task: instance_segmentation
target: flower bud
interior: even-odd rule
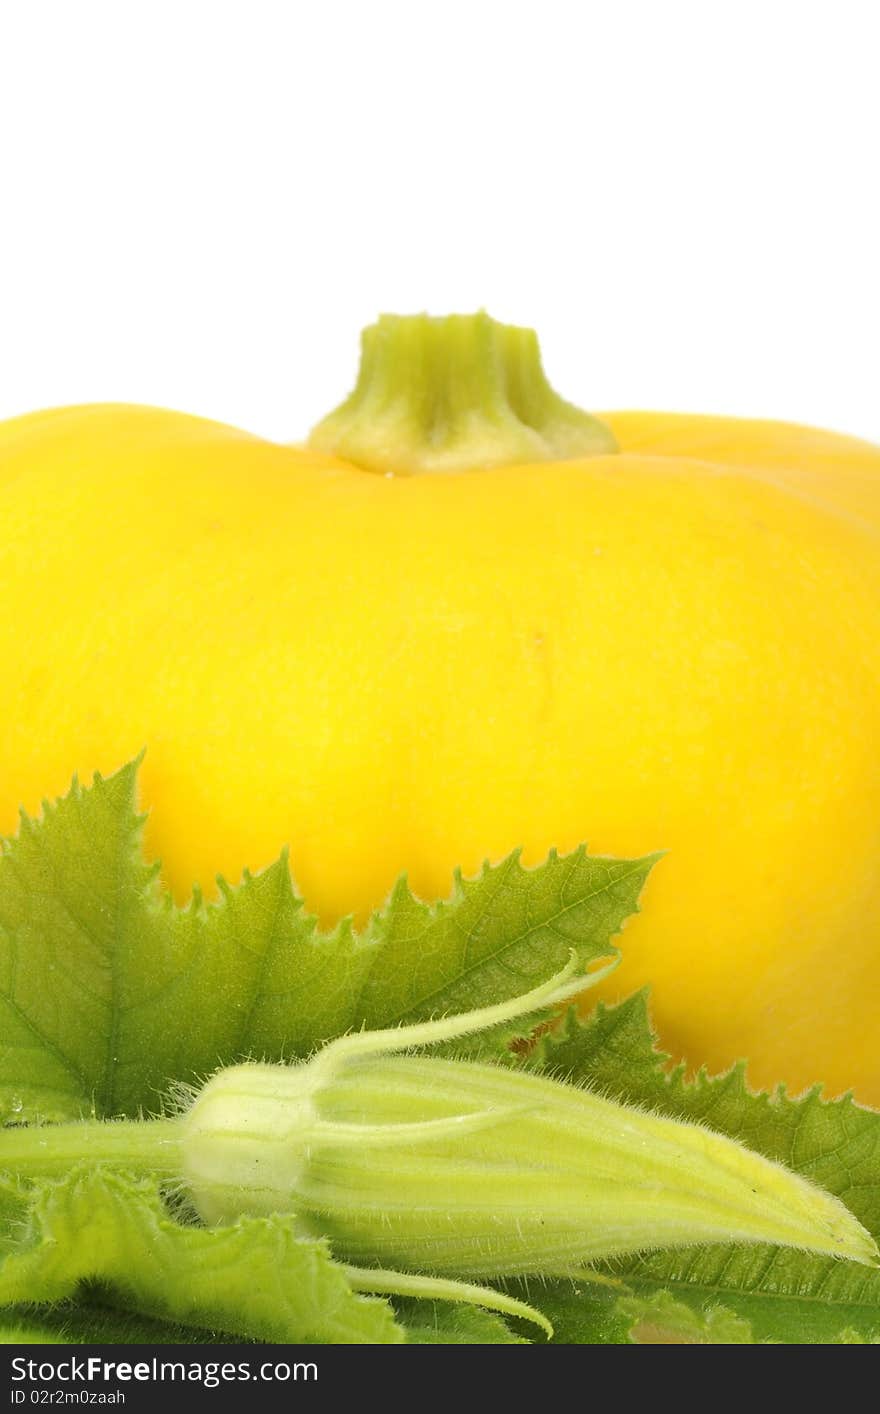
[[[559,978],[508,1004],[395,1031],[358,1033],[331,1043],[307,1062],[289,1066],[246,1064],[222,1071],[207,1084],[183,1118],[183,1174],[197,1211],[209,1223],[233,1221],[244,1213],[294,1212],[304,1234],[325,1236],[337,1256],[349,1262],[455,1278],[570,1274],[599,1260],[655,1248],[707,1243],[758,1242],[790,1246],[874,1265],[878,1253],[873,1240],[839,1200],[781,1166],[710,1130],[608,1100],[583,1088],[502,1065],[398,1053],[459,1036],[560,1001],[586,985],[583,976],[562,986]]]

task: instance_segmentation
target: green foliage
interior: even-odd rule
[[[0,865],[0,1116],[16,1120],[128,1115],[156,1110],[171,1083],[195,1083],[221,1066],[249,1057],[278,1061],[306,1055],[323,1041],[351,1029],[384,1027],[508,999],[560,971],[573,947],[583,966],[614,951],[610,940],[633,910],[652,862],[592,859],[582,850],[527,871],[515,854],[469,882],[457,877],[451,901],[427,905],[414,898],[403,879],[360,935],[346,922],[322,934],[294,892],[286,857],[234,889],[221,880],[220,902],[208,905],[197,897],[185,911],[175,908],[140,855],[141,821],[135,810],[136,765],[85,788],[77,784],[36,823],[24,817],[19,836],[4,847]]]
[[[280,1060],[306,1055],[324,1040],[361,1026],[382,1027],[510,998],[559,971],[573,948],[583,966],[614,951],[610,940],[633,910],[651,862],[592,859],[582,850],[527,871],[514,855],[470,882],[457,877],[450,901],[429,905],[416,900],[402,879],[361,935],[346,922],[322,934],[294,892],[286,857],[234,889],[221,879],[219,902],[176,909],[141,854],[142,821],[135,808],[137,762],[109,778],[74,787],[3,847],[0,870],[0,1118],[15,1124],[156,1111],[171,1088],[196,1083],[219,1067],[250,1057]],[[323,1244],[298,1237],[290,1219],[250,1219],[215,1231],[179,1222],[154,1182],[84,1166],[60,1182],[0,1181],[0,1306],[29,1308],[11,1331],[87,1331],[92,1340],[121,1327],[132,1340],[143,1321],[163,1339],[206,1339],[212,1331],[263,1340],[485,1343],[518,1341],[498,1318],[473,1308],[406,1302],[406,1321],[396,1320],[389,1302],[356,1294]],[[104,1304],[83,1302],[98,1283]],[[30,1306],[40,1307],[42,1324],[34,1327]]]
[[[614,952],[612,940],[634,908],[653,859],[610,862],[579,851],[529,871],[515,855],[454,886],[450,900],[429,905],[415,899],[403,880],[361,933],[346,921],[322,933],[295,894],[286,858],[234,888],[221,881],[219,901],[175,908],[141,853],[141,822],[135,810],[136,762],[107,779],[74,788],[4,846],[0,862],[0,1120],[16,1124],[155,1112],[171,1089],[199,1082],[219,1067],[250,1057],[277,1060],[306,1056],[322,1042],[352,1029],[385,1027],[506,1001],[558,972],[573,948],[583,968]],[[0,1180],[0,1320],[3,1340],[197,1341],[227,1338],[345,1343],[508,1343],[534,1337],[533,1327],[513,1331],[496,1316],[473,1308],[412,1301],[389,1302],[355,1292],[324,1242],[301,1237],[290,1217],[252,1218],[215,1230],[196,1225],[156,1182],[85,1162],[59,1181],[20,1182],[13,1173]],[[555,1323],[557,1341],[567,1343],[879,1343],[880,1271],[787,1249],[740,1245],[658,1252],[620,1261],[605,1273],[605,1284],[560,1280],[529,1294]],[[550,1071],[630,1104],[705,1124],[802,1173],[842,1199],[875,1236],[880,1235],[880,1116],[845,1100],[752,1094],[742,1068],[689,1082],[655,1050],[644,993],[545,1036],[526,1060],[513,1061],[500,1049],[524,1023],[483,1039],[475,1054]]]
[[[225,1330],[263,1341],[335,1343],[400,1343],[406,1338],[386,1302],[354,1293],[323,1243],[297,1237],[290,1218],[245,1219],[232,1226],[209,1229],[176,1221],[167,1211],[156,1181],[103,1170],[85,1162],[60,1182],[39,1184],[21,1199],[19,1219],[7,1225],[0,1269],[0,1305],[62,1302],[74,1296],[82,1282],[102,1281],[120,1306],[188,1326]]]

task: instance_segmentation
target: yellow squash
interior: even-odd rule
[[[880,1104],[880,450],[854,439],[776,423],[629,412],[597,422],[558,400],[543,379],[534,338],[478,318],[383,320],[368,336],[356,393],[299,448],[280,446],[204,420],[131,406],[84,407],[36,414],[0,425],[0,831],[13,832],[19,808],[66,789],[72,772],[110,771],[147,746],[141,777],[148,840],[176,894],[267,864],[286,841],[304,898],[325,920],[378,905],[401,869],[424,897],[446,895],[455,865],[468,872],[520,845],[527,863],[588,840],[593,851],[626,856],[664,848],[626,942],[615,993],[651,982],[661,1040],[676,1054],[717,1069],[747,1055],[754,1084],[821,1082]]]

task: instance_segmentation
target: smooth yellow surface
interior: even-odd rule
[[[181,900],[193,884],[267,865],[288,841],[298,885],[326,921],[379,904],[401,869],[424,897],[447,895],[454,866],[470,871],[522,844],[529,863],[587,840],[594,851],[623,855],[667,849],[646,889],[643,914],[627,927],[615,994],[650,981],[662,1041],[676,1054],[717,1069],[748,1055],[753,1083],[824,1084],[880,1104],[880,449],[853,440],[780,424],[636,414],[609,417],[623,453],[579,461],[394,479],[177,414],[107,406],[34,415],[0,426],[0,831],[14,832],[20,802],[31,812],[78,773],[111,772],[146,745],[141,779],[149,845]]]

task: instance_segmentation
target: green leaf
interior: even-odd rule
[[[422,1301],[396,1302],[398,1317],[406,1329],[408,1343],[419,1344],[529,1344],[529,1340],[514,1334],[499,1316],[472,1306]]]
[[[662,1291],[648,1298],[623,1298],[618,1303],[618,1312],[629,1324],[629,1342],[637,1344],[748,1344],[755,1343],[749,1323],[721,1306],[710,1306],[701,1312],[673,1299],[669,1292]]]
[[[526,1063],[600,1090],[604,1094],[678,1118],[704,1124],[797,1171],[841,1198],[875,1237],[880,1235],[880,1113],[860,1108],[849,1097],[825,1102],[817,1090],[791,1100],[782,1089],[771,1095],[750,1092],[742,1065],[722,1076],[686,1081],[682,1068],[669,1071],[666,1056],[656,1050],[644,991],[613,1007],[601,1006],[584,1022],[571,1011],[561,1032],[545,1036]],[[573,1300],[571,1284],[555,1284],[540,1303],[557,1328],[556,1338],[571,1343],[618,1343],[653,1321],[658,1311],[697,1322],[701,1343],[749,1343],[720,1337],[718,1332],[750,1331],[753,1343],[872,1343],[880,1337],[880,1270],[782,1248],[719,1245],[650,1254],[617,1263],[610,1273],[625,1283],[627,1291],[615,1298],[612,1289],[585,1291]]]
[[[361,1026],[381,1027],[489,1004],[516,995],[558,971],[573,948],[583,966],[614,952],[611,940],[633,909],[653,860],[622,861],[591,858],[583,849],[526,870],[515,854],[468,882],[457,876],[451,900],[428,905],[414,898],[403,879],[360,935],[346,922],[323,934],[294,893],[286,856],[257,877],[246,875],[237,889],[221,881],[221,899],[208,907],[199,897],[184,911],[173,906],[140,853],[141,820],[135,811],[136,762],[85,789],[78,784],[36,822],[23,818],[21,832],[0,858],[0,1118],[61,1120],[83,1113],[109,1116],[155,1110],[171,1083],[196,1083],[219,1067],[249,1057],[277,1060],[306,1055],[324,1040]],[[498,1047],[508,1034],[523,1034],[522,1022],[483,1047]]]
[[[38,824],[23,815],[19,837],[3,847],[0,869],[0,1116],[65,1118],[93,1108],[100,1114],[114,1111],[122,1079],[134,1061],[128,1018],[131,993],[129,970],[133,952],[154,953],[155,871],[144,863],[138,852],[140,823],[132,808],[136,766],[133,762],[107,781],[99,779],[86,791],[76,781],[65,800],[46,806]]]
[[[703,1307],[692,1307],[675,1299],[667,1290],[659,1289],[647,1296],[621,1295],[625,1288],[622,1281],[617,1291],[575,1282],[565,1285],[556,1282],[548,1292],[544,1305],[551,1311],[555,1326],[554,1344],[756,1344],[750,1323],[722,1306],[707,1304]]]
[[[353,1293],[341,1267],[332,1261],[324,1242],[297,1237],[291,1217],[248,1218],[226,1227],[208,1229],[175,1221],[166,1211],[157,1182],[81,1164],[62,1182],[42,1182],[20,1197],[18,1221],[9,1225],[0,1244],[0,1306],[65,1302],[76,1295],[81,1283],[99,1281],[112,1290],[115,1303],[154,1318],[206,1330],[227,1330],[262,1341],[349,1344],[403,1343],[406,1335],[386,1301]]]
[[[10,1342],[85,1344],[212,1344],[232,1343],[245,1340],[228,1333],[206,1331],[171,1322],[157,1321],[101,1303],[96,1299],[103,1294],[109,1302],[113,1292],[103,1293],[100,1284],[83,1286],[78,1300],[59,1303],[50,1307],[35,1308],[31,1306],[10,1308],[3,1313]]]
[[[164,1344],[222,1344],[243,1342],[244,1336],[152,1319],[110,1305],[114,1293],[100,1284],[89,1284],[81,1289],[78,1300],[41,1308],[17,1307],[5,1310],[5,1325],[0,1324],[0,1343],[139,1344],[154,1346]],[[424,1301],[395,1302],[397,1321],[405,1332],[407,1344],[529,1344],[528,1340],[512,1333],[504,1321],[494,1314],[474,1307]]]
[[[20,1323],[14,1322],[8,1324],[0,1325],[0,1344],[67,1344],[76,1343],[67,1336],[59,1333],[48,1326],[38,1326],[24,1320]]]
[[[486,864],[478,879],[465,880],[457,873],[451,901],[427,905],[415,899],[401,879],[384,910],[373,919],[367,934],[376,949],[376,961],[359,997],[364,1025],[374,1028],[475,1009],[521,994],[562,969],[573,950],[582,967],[616,952],[610,942],[638,906],[638,899],[656,855],[633,861],[590,857],[583,847],[564,857],[552,851],[543,865],[535,869],[523,868],[517,851],[495,867]],[[529,1035],[534,1020],[523,1019],[478,1044],[479,1053],[501,1048],[510,1037]],[[459,1055],[469,1048],[460,1041],[454,1048]]]

